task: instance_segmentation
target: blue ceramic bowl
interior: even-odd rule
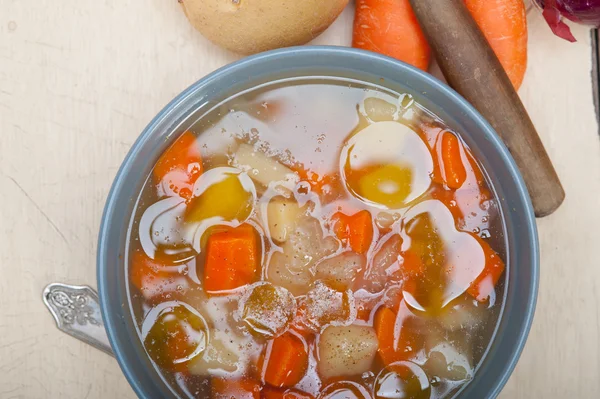
[[[443,119],[450,127],[459,132],[483,165],[498,197],[500,209],[504,219],[507,244],[508,270],[505,300],[492,345],[472,380],[456,396],[463,398],[492,398],[498,395],[514,368],[526,341],[534,315],[538,284],[539,262],[537,233],[533,210],[524,182],[511,155],[492,128],[469,103],[447,86],[428,74],[396,60],[375,54],[354,49],[337,47],[302,47],[283,49],[256,55],[226,66],[198,81],[165,107],[143,132],[126,157],[118,173],[108,197],[100,230],[97,263],[97,278],[103,316],[109,339],[122,370],[140,398],[164,398],[175,396],[151,364],[136,333],[127,298],[125,263],[127,259],[125,248],[130,229],[130,220],[139,191],[159,156],[183,130],[222,100],[249,88],[278,79],[304,76],[345,77],[412,93],[417,101]]]

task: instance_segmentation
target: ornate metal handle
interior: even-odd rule
[[[114,356],[106,334],[100,310],[99,299],[98,294],[91,288],[87,286],[79,286],[67,285],[59,283],[51,283],[43,290],[43,300],[55,319],[58,328],[62,331],[112,356]]]

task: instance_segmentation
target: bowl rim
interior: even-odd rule
[[[514,370],[525,345],[534,317],[539,285],[539,245],[536,222],[530,198],[523,179],[514,160],[505,145],[491,126],[472,105],[451,88],[430,74],[395,59],[371,52],[353,48],[333,46],[302,46],[284,48],[261,53],[247,57],[226,65],[203,77],[191,85],[172,100],[155,116],[138,137],[125,157],[114,179],[105,203],[99,232],[97,256],[97,281],[102,315],[109,340],[123,373],[138,397],[146,397],[147,391],[134,376],[130,366],[122,359],[122,348],[116,335],[120,327],[110,315],[110,306],[108,299],[107,262],[110,249],[107,245],[117,209],[117,201],[125,183],[125,177],[132,173],[133,161],[139,157],[142,145],[152,138],[158,126],[163,123],[177,111],[179,106],[201,91],[206,85],[224,75],[242,71],[250,65],[276,62],[279,57],[290,55],[312,57],[360,57],[375,63],[393,64],[400,74],[404,73],[411,74],[453,101],[472,120],[486,133],[486,138],[498,152],[518,190],[515,196],[524,204],[525,224],[530,241],[531,251],[531,281],[528,288],[527,306],[522,309],[526,321],[519,331],[517,341],[509,360],[502,371],[502,377],[490,385],[489,397],[494,398],[500,393]]]

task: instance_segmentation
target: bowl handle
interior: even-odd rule
[[[114,357],[114,355],[105,330],[101,314],[98,294],[91,288],[87,286],[77,286],[58,283],[51,283],[43,290],[43,301],[53,316],[59,329],[64,332]]]

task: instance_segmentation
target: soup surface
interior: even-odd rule
[[[246,92],[220,104],[187,131],[159,158],[139,197],[133,218],[127,258],[131,307],[143,345],[165,381],[180,397],[233,398],[443,398],[452,396],[472,378],[492,338],[503,300],[505,240],[497,203],[476,160],[457,134],[408,95],[349,81],[305,79],[275,83]]]

